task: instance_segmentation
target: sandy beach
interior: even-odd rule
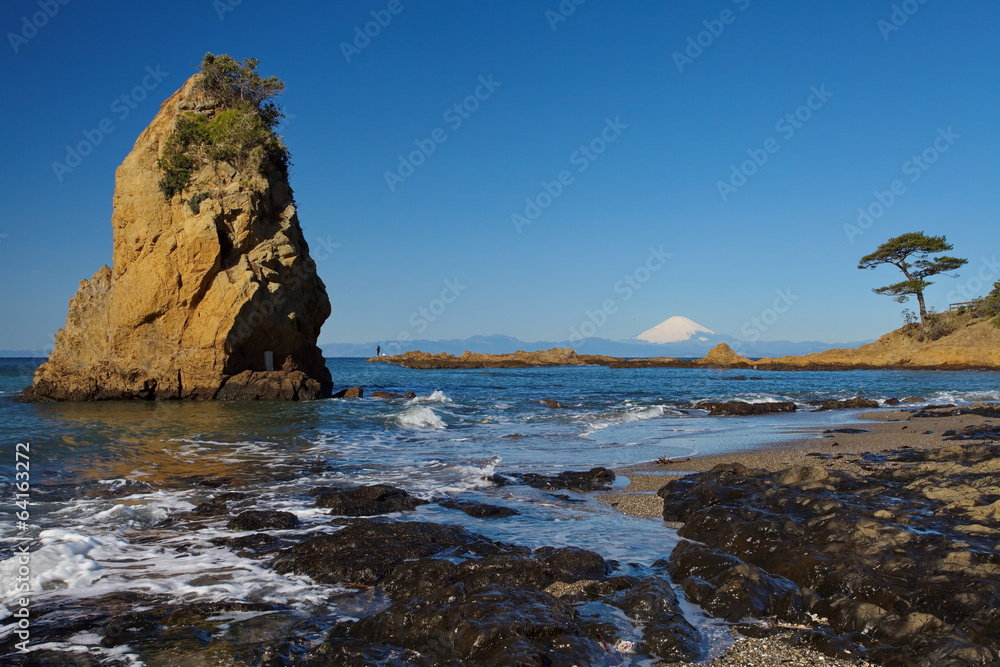
[[[934,449],[959,443],[944,441],[945,431],[960,431],[970,426],[996,425],[1000,421],[973,414],[938,417],[914,417],[915,411],[897,410],[880,410],[861,414],[862,422],[841,428],[805,430],[802,438],[784,442],[767,444],[759,448],[731,453],[646,463],[616,470],[617,474],[630,479],[626,489],[601,495],[600,500],[628,515],[662,522],[663,500],[655,493],[670,481],[691,473],[707,471],[720,464],[739,463],[751,468],[763,468],[773,472],[796,466],[816,466],[862,474],[881,464],[861,456],[866,453],[877,454],[900,449]],[[776,624],[770,637],[750,638],[733,631],[736,643],[723,654],[707,664],[717,667],[744,667],[780,664],[800,666],[817,665],[871,665],[868,661],[833,658],[810,648],[793,645],[793,631],[781,632]],[[693,663],[659,663],[663,665],[680,665]]]

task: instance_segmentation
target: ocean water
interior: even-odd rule
[[[522,516],[490,522],[428,504],[404,516],[409,520],[447,521],[502,541],[530,546],[581,546],[640,570],[669,554],[677,535],[660,522],[624,517],[587,495],[569,493],[573,503],[525,486],[496,487],[486,479],[494,473],[553,473],[736,450],[800,436],[803,428],[840,426],[857,418],[857,412],[809,412],[807,401],[863,396],[879,400],[916,395],[933,404],[1000,400],[1000,374],[992,372],[870,371],[758,373],[761,379],[735,380],[732,371],[701,369],[611,369],[600,367],[425,371],[348,359],[328,360],[337,387],[363,385],[366,391],[416,392],[417,399],[328,400],[305,403],[151,403],[25,404],[14,401],[40,360],[0,360],[0,527],[0,641],[14,630],[10,608],[17,570],[16,547],[30,537],[32,596],[37,601],[68,600],[76,605],[112,592],[133,591],[187,601],[240,601],[279,603],[327,625],[365,612],[340,604],[342,590],[295,575],[281,575],[210,540],[235,535],[224,527],[228,517],[206,518],[195,531],[172,529],[172,521],[223,490],[249,492],[257,507],[295,512],[302,524],[297,531],[331,532],[328,515],[314,507],[310,489],[339,482],[393,484],[425,498],[455,496],[516,507]],[[696,406],[709,400],[796,401],[799,413],[747,418],[709,417]],[[15,500],[15,443],[30,443],[31,504],[27,526],[18,527]],[[100,637],[83,632],[75,641],[107,664],[142,664],[127,646],[105,650],[96,645]],[[723,647],[725,632],[692,607],[691,619]],[[564,408],[546,408],[541,399],[558,400]]]

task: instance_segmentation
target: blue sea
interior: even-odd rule
[[[621,516],[589,495],[568,492],[564,498],[521,485],[497,487],[487,479],[495,473],[552,473],[733,451],[799,437],[804,429],[838,427],[858,419],[858,412],[812,412],[808,401],[864,396],[879,400],[917,396],[932,404],[1000,400],[1000,374],[992,372],[870,371],[818,372],[758,372],[760,379],[733,379],[734,371],[703,369],[612,369],[601,367],[469,370],[413,370],[356,359],[328,360],[337,388],[360,385],[367,391],[416,392],[416,399],[325,400],[303,403],[128,402],[23,404],[14,400],[41,360],[0,360],[0,486],[4,491],[0,514],[0,602],[10,600],[17,570],[14,548],[30,537],[32,594],[36,601],[70,600],[74,603],[116,592],[135,591],[179,600],[273,602],[330,623],[365,612],[340,606],[343,590],[273,570],[210,540],[231,535],[224,517],[205,519],[197,531],[176,531],[171,522],[222,491],[250,492],[257,507],[295,512],[302,524],[297,531],[336,531],[308,491],[335,483],[389,483],[428,499],[455,496],[515,507],[522,515],[502,520],[478,519],[431,504],[405,515],[406,519],[456,523],[495,539],[528,546],[581,546],[639,570],[668,555],[678,538],[663,522]],[[796,401],[797,413],[754,417],[708,417],[698,404],[719,400]],[[30,443],[31,502],[27,524],[19,528],[14,488],[16,443]],[[142,664],[127,646],[104,650],[97,636],[83,632],[76,641],[104,664]],[[692,607],[691,619],[723,646],[725,630]],[[0,606],[0,641],[14,629],[8,606]],[[546,408],[541,399],[557,400],[564,408]]]

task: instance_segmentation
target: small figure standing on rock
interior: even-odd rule
[[[380,345],[377,345],[376,352],[376,357],[380,357],[381,356],[380,351],[381,350]]]

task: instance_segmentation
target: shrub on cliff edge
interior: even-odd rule
[[[167,141],[157,164],[163,174],[158,186],[168,200],[186,190],[194,173],[201,165],[215,161],[226,161],[240,172],[261,170],[269,160],[285,171],[288,165],[288,151],[274,130],[283,115],[273,99],[284,90],[284,83],[275,77],[262,78],[256,71],[258,60],[248,58],[241,63],[226,55],[214,55],[210,53],[203,58],[199,87],[214,105],[209,113],[187,112],[178,121],[173,134]]]

